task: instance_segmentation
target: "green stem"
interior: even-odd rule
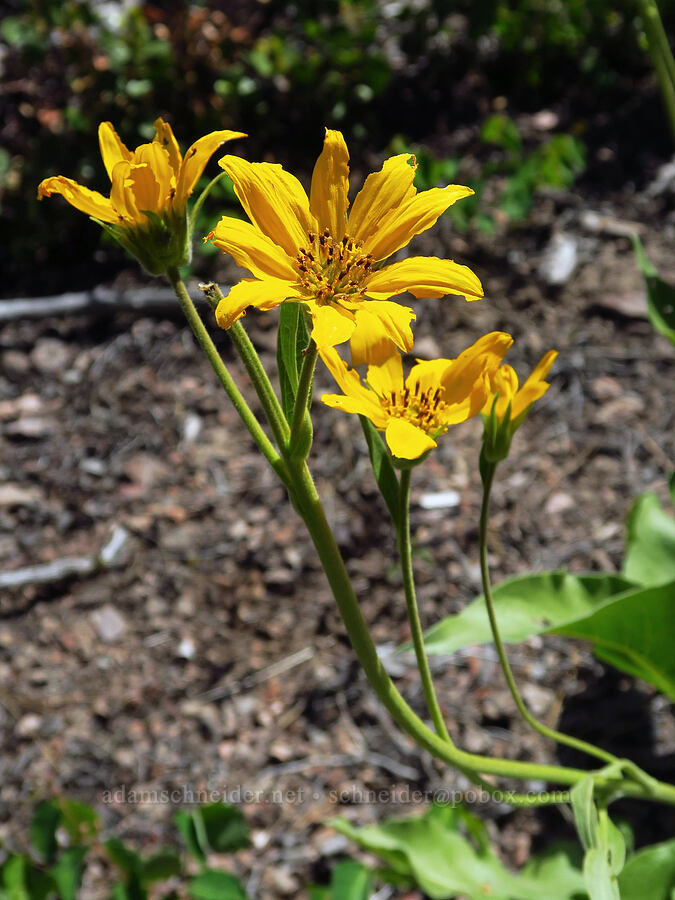
[[[400,480],[399,505],[398,541],[408,617],[414,649],[427,706],[437,733],[446,741],[451,741],[436,695],[424,643],[423,633],[416,596],[411,548],[409,504],[410,500],[411,468],[407,468],[402,471]]]
[[[287,447],[290,434],[290,430],[277,396],[257,353],[245,330],[240,322],[235,322],[230,328],[228,332],[249,375],[265,412],[278,447],[281,451]]]
[[[675,138],[675,63],[655,0],[640,0],[639,4],[650,57],[657,75],[672,130]]]
[[[529,780],[542,780],[565,785],[572,785],[588,774],[582,770],[508,760],[500,760],[462,751],[432,731],[414,712],[400,694],[384,669],[370,635],[341,556],[306,464],[295,465],[291,462],[292,493],[301,500],[302,513],[332,590],[352,645],[368,679],[380,700],[387,709],[396,723],[421,746],[437,758],[463,771]],[[567,793],[563,793],[552,799],[543,794],[534,798],[524,797],[522,805],[539,805],[543,802],[564,802]],[[502,794],[510,802],[518,803],[517,796]]]
[[[586,742],[548,727],[536,719],[527,708],[520,694],[512,672],[498,626],[491,589],[488,561],[487,538],[490,496],[496,470],[497,464],[484,461],[481,471],[483,479],[483,494],[479,524],[480,566],[484,596],[494,642],[505,679],[517,708],[523,719],[536,731],[548,738],[600,759],[608,763],[614,763],[619,760],[614,755]]]
[[[313,383],[314,375],[318,354],[318,349],[312,339],[306,349],[300,373],[293,411],[289,443],[289,452],[291,456],[299,455],[303,458],[307,457],[311,445],[312,431],[312,423],[308,408],[308,403]]]
[[[188,323],[220,382],[244,424],[267,460],[279,475],[283,482],[287,485],[289,476],[283,461],[262,428],[237,387],[203,323],[193,302],[176,268],[172,268],[166,273],[180,303]]]

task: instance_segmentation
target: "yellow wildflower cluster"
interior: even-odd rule
[[[453,293],[471,300],[484,296],[480,280],[470,269],[451,260],[419,256],[386,262],[414,238],[432,226],[449,206],[474,192],[457,184],[418,192],[414,185],[416,162],[410,153],[387,158],[380,170],[369,175],[349,208],[349,153],[341,132],[327,129],[322,151],[314,167],[309,196],[298,180],[276,163],[252,163],[230,154],[218,161],[231,180],[249,221],[224,215],[206,238],[252,274],[232,287],[215,309],[218,325],[229,329],[251,306],[266,311],[286,302],[302,304],[311,318],[311,338],[343,393],[323,395],[325,404],[368,417],[384,434],[391,453],[399,459],[416,460],[432,448],[447,428],[482,412],[495,440],[494,454],[501,453],[533,402],[548,389],[544,380],[556,354],[548,353],[519,391],[514,370],[501,362],[513,339],[503,332],[488,333],[454,359],[419,361],[404,379],[401,353],[413,350],[411,323],[416,317],[413,309],[390,299],[407,292],[418,298],[439,298]],[[100,150],[112,184],[109,198],[60,175],[48,178],[39,185],[40,197],[57,193],[108,229],[149,271],[159,275],[189,260],[190,226],[186,202],[216,147],[243,134],[232,131],[217,131],[198,140],[182,158],[170,125],[157,118],[154,140],[130,152],[108,122],[99,127]],[[351,369],[334,347],[349,341]],[[355,367],[368,365],[364,382]]]

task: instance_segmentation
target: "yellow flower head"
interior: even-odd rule
[[[234,188],[251,222],[224,216],[206,239],[233,256],[236,262],[256,276],[234,286],[215,311],[219,326],[229,328],[251,305],[266,311],[286,301],[304,302],[313,317],[312,337],[321,351],[350,339],[353,364],[383,364],[397,347],[408,352],[412,347],[411,321],[416,317],[412,310],[388,299],[407,290],[420,299],[457,294],[473,299],[484,295],[479,279],[468,267],[434,257],[413,257],[382,267],[381,263],[435,223],[441,214],[456,201],[473,193],[470,188],[455,185],[418,192],[414,186],[415,160],[409,153],[387,159],[380,171],[369,175],[353,203],[348,217],[349,154],[341,132],[327,129],[323,149],[314,168],[309,198],[299,181],[277,164],[249,162],[229,155],[219,161],[234,183]]]
[[[155,136],[151,143],[142,144],[132,152],[122,142],[111,123],[105,122],[99,125],[99,140],[102,158],[111,181],[110,197],[106,197],[63,176],[53,176],[42,181],[38,188],[39,199],[59,193],[74,207],[88,214],[100,223],[153,274],[161,274],[170,266],[179,266],[189,261],[189,226],[187,212],[187,201],[211,156],[222,143],[246,135],[228,130],[214,132],[197,140],[182,157],[175,137],[169,124],[158,118],[154,124]]]
[[[358,373],[347,366],[333,347],[323,351],[322,358],[345,394],[324,394],[321,399],[329,406],[366,416],[380,430],[384,431],[386,441],[393,456],[412,461],[437,445],[436,440],[451,425],[463,422],[480,412],[490,390],[490,380],[512,342],[511,335],[494,331],[482,337],[455,359],[440,359],[418,362],[404,380],[401,356],[397,352],[382,365],[368,366],[366,384],[362,383]]]
[[[532,404],[546,393],[550,385],[545,380],[551,367],[557,356],[557,351],[551,350],[544,355],[520,389],[517,375],[513,368],[507,364],[501,365],[493,374],[491,380],[491,389],[482,410],[485,422],[485,428],[483,440],[487,457],[493,461],[504,459],[508,454],[512,437],[526,417]]]

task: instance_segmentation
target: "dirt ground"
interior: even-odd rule
[[[404,789],[430,792],[463,784],[396,732],[359,671],[308,538],[179,318],[76,316],[8,324],[0,335],[0,570],[97,553],[118,527],[129,536],[113,568],[4,592],[0,599],[0,837],[14,847],[25,841],[25,824],[36,799],[57,791],[97,805],[108,831],[148,850],[175,839],[171,813],[205,788],[234,801],[250,790],[244,809],[254,834],[253,847],[235,858],[253,899],[297,896],[303,883],[321,878],[348,845],[323,823],[339,813],[363,824],[412,810]],[[590,206],[574,193],[542,196],[530,224],[500,237],[465,240],[444,220],[413,248],[470,263],[485,283],[486,300],[470,304],[459,298],[417,302],[416,356],[452,356],[487,330],[506,329],[516,337],[509,361],[524,375],[551,346],[560,350],[550,389],[521,430],[494,490],[491,555],[494,580],[533,569],[608,570],[621,564],[625,516],[636,493],[653,488],[665,498],[667,474],[675,467],[674,350],[646,321],[641,284],[627,234],[640,221],[645,246],[664,276],[675,278],[671,250],[675,229],[664,195],[644,190]],[[649,687],[603,668],[582,644],[544,637],[512,649],[513,668],[534,713],[635,760],[663,779],[674,777],[675,730],[670,705]],[[324,370],[315,392],[316,440],[310,463],[376,642],[385,654],[409,636],[393,535],[371,475],[357,419],[323,407],[317,399],[331,384]],[[459,609],[479,592],[477,525],[480,495],[476,463],[481,424],[474,421],[453,430],[414,478],[412,517],[421,608],[426,626]],[[520,724],[490,648],[482,646],[434,663],[441,705],[458,743],[469,750],[543,762],[555,759],[555,750]],[[560,812],[514,812],[490,804],[483,809],[506,860],[517,865],[549,838],[572,835]],[[672,810],[624,808],[640,840],[664,839],[675,830]],[[564,284],[550,285],[541,272],[554,247],[573,240],[578,264]],[[269,367],[274,366],[275,314],[248,315],[245,323]],[[422,713],[423,705],[417,671],[406,657],[387,662],[406,698]],[[106,896],[106,864],[99,859],[88,874],[84,900]],[[424,495],[453,490],[454,506],[425,509]],[[242,375],[224,332],[215,336],[237,376]],[[161,790],[177,790],[178,803],[160,801]],[[220,276],[225,283],[237,274],[224,262]],[[300,791],[295,803],[273,793]],[[137,804],[131,792],[150,792]],[[371,791],[390,792],[373,803]]]

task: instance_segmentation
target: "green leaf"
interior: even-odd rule
[[[237,807],[223,803],[214,803],[200,806],[188,812],[180,811],[175,815],[174,820],[185,842],[187,850],[197,861],[204,863],[210,850],[220,853],[234,852],[249,845],[248,829],[243,815]]]
[[[647,897],[651,900],[671,900],[672,892],[675,888],[675,839],[643,849],[630,858],[619,876],[618,881],[622,900],[643,900]]]
[[[9,900],[31,900],[26,886],[27,870],[30,861],[25,857],[18,855],[14,855],[9,857],[2,867],[3,882],[7,892]]]
[[[626,577],[638,583],[646,585],[658,585],[675,579],[675,518],[664,511],[656,494],[649,492],[641,495],[635,501],[629,514],[627,528],[626,552],[623,564],[623,571]]]
[[[656,687],[671,698],[675,699],[675,655],[672,650],[672,636],[675,625],[675,581],[663,585],[633,590],[600,607],[589,617],[555,630],[559,634],[592,641],[596,656],[632,676],[640,678]]]
[[[143,884],[148,884],[156,881],[160,881],[181,874],[181,863],[179,855],[175,851],[167,850],[163,850],[155,853],[142,862],[140,870],[140,879]]]
[[[675,344],[675,288],[660,278],[655,268],[647,257],[639,238],[634,234],[633,244],[639,265],[646,283],[647,293],[647,308],[650,321],[655,330]]]
[[[346,860],[337,864],[332,873],[331,879],[330,900],[369,900],[372,883],[372,873],[367,867],[355,861]]]
[[[619,575],[573,575],[563,571],[551,571],[509,579],[493,589],[493,596],[501,633],[505,641],[515,643],[586,617],[601,604],[634,587],[629,580]],[[444,619],[426,633],[425,644],[430,654],[448,654],[470,645],[491,642],[492,636],[482,595],[458,614]]]
[[[388,508],[394,524],[398,529],[399,513],[399,482],[387,448],[380,434],[372,423],[367,417],[359,415],[363,431],[366,439],[372,468],[377,485]]]
[[[109,858],[120,870],[129,876],[139,877],[142,867],[142,861],[139,855],[127,847],[117,838],[109,838],[104,843],[104,847]]]
[[[80,847],[73,847],[64,851],[50,869],[50,873],[56,884],[61,900],[76,900],[82,874],[84,859],[88,848]]]
[[[246,895],[240,881],[234,876],[228,873],[208,869],[190,881],[188,890],[189,896],[197,900],[246,900]]]
[[[675,699],[675,656],[672,652],[672,633],[675,626],[675,582],[650,588],[643,588],[618,575],[589,575],[577,576],[560,571],[511,578],[495,588],[493,592],[496,613],[503,639],[507,642],[518,642],[540,633],[555,633],[591,641],[597,656],[625,672],[648,682]],[[443,620],[426,634],[425,643],[430,654],[447,654],[470,645],[490,642],[492,638],[483,598],[479,597],[460,613]]]
[[[292,420],[296,393],[298,388],[299,375],[303,359],[303,352],[309,344],[309,334],[307,328],[305,314],[305,308],[302,303],[281,303],[280,312],[280,319],[277,340],[277,361],[281,391],[282,407],[289,424]]]
[[[478,846],[458,831],[463,817],[450,807],[432,807],[421,817],[385,821],[381,825],[355,828],[343,819],[334,820],[331,824],[363,848],[381,857],[398,876],[408,876],[416,886],[433,900],[447,900],[461,894],[475,900],[542,900],[576,900],[584,886],[582,874],[561,850],[517,875],[506,869],[487,845]]]
[[[598,828],[598,816],[594,801],[594,782],[593,777],[589,775],[578,782],[570,792],[570,796],[575,824],[583,848],[587,850],[596,845]]]
[[[30,837],[31,843],[45,862],[50,863],[54,860],[57,848],[56,832],[62,817],[60,807],[53,801],[49,800],[39,803],[35,810],[30,827]]]
[[[101,827],[100,819],[97,812],[91,807],[79,801],[61,797],[58,802],[63,818],[62,823],[73,843],[79,845],[92,842],[97,838]]]

